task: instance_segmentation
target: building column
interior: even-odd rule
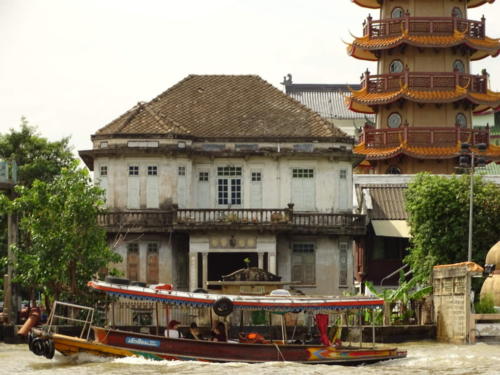
[[[264,265],[264,254],[266,254],[262,252],[258,252],[258,267],[259,269],[263,269]]]
[[[208,274],[208,254],[207,252],[203,252],[202,255],[202,288],[207,288]]]
[[[269,252],[268,255],[268,272],[275,274],[276,274],[277,270],[276,263],[276,252]]]
[[[189,255],[189,291],[192,291],[198,288],[198,252],[190,252]]]

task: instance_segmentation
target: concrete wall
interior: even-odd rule
[[[435,315],[434,320],[437,325],[437,341],[463,344],[468,342],[470,322],[471,304],[470,292],[471,274],[468,270],[467,264],[474,264],[472,263],[460,263],[455,265],[437,266],[433,268],[433,298]]]
[[[139,246],[139,281],[146,282],[146,277],[147,249],[148,243],[157,243],[159,246],[158,250],[159,258],[159,283],[174,283],[176,279],[176,270],[175,257],[172,256],[172,246],[167,235],[151,235],[145,234],[132,236],[130,235],[117,243],[111,242],[110,245],[123,259],[121,263],[113,265],[113,267],[122,272],[125,278],[127,275],[127,266],[126,262],[127,258],[127,244],[132,243],[137,243]]]
[[[311,157],[299,159],[254,157],[246,158],[199,158],[193,159],[156,156],[142,157],[119,157],[97,158],[95,162],[95,179],[106,191],[107,207],[117,209],[127,209],[129,205],[128,193],[131,187],[130,180],[138,180],[139,209],[154,208],[148,206],[148,179],[147,170],[148,166],[157,166],[158,174],[156,178],[159,197],[159,207],[167,206],[172,203],[180,203],[180,192],[186,195],[185,208],[217,208],[217,167],[234,166],[242,168],[242,208],[250,208],[251,171],[262,171],[262,208],[285,208],[292,200],[292,168],[309,168],[314,170],[314,183],[315,211],[327,212],[350,211],[352,199],[352,167],[349,161],[331,161],[326,158]],[[200,171],[207,171],[209,175],[208,207],[204,207],[199,203],[198,190],[198,175]],[[179,176],[178,167],[185,167],[185,187],[178,189]],[[128,169],[130,165],[139,166],[139,176],[128,177]],[[101,166],[107,166],[107,176],[100,177]],[[346,179],[340,180],[341,170],[346,170]]]
[[[291,281],[292,275],[291,267],[292,251],[292,244],[295,242],[308,242],[315,244],[315,285],[297,285],[296,287],[309,295],[319,294],[328,295],[341,295],[345,292],[351,292],[353,289],[353,263],[352,242],[349,238],[320,236],[316,237],[300,236],[279,236],[277,245],[278,253],[278,274],[282,277],[282,281]],[[347,243],[347,283],[344,285],[339,285],[340,275],[340,259],[339,242],[343,242]]]

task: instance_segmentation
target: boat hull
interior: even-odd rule
[[[391,348],[382,348],[378,349],[368,348],[337,348],[329,346],[313,345],[254,344],[240,343],[229,343],[181,339],[176,339],[125,331],[104,329],[95,327],[94,332],[97,340],[87,340],[79,338],[55,333],[47,335],[40,331],[34,332],[36,336],[52,341],[56,350],[66,356],[81,353],[86,353],[98,356],[115,357],[121,357],[134,356],[157,360],[192,360],[210,362],[236,362],[255,363],[279,361],[283,361],[312,364],[358,365],[406,357],[406,352]]]

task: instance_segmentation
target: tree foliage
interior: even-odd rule
[[[59,174],[63,167],[69,167],[74,160],[69,144],[69,138],[63,138],[58,141],[52,142],[41,136],[37,133],[36,127],[30,126],[27,120],[23,116],[19,129],[11,129],[5,133],[0,135],[0,159],[12,161],[16,161],[18,168],[18,184],[25,186],[31,186],[35,180],[50,181]],[[0,207],[0,258],[7,255],[7,219],[5,208]],[[5,269],[0,265],[0,272],[3,276]]]
[[[14,250],[16,257],[16,281],[26,287],[35,288],[55,299],[64,298],[76,302],[86,298],[86,284],[98,270],[112,262],[120,262],[120,256],[108,248],[105,232],[97,223],[97,216],[102,210],[102,190],[93,185],[86,170],[77,169],[77,161],[68,168],[63,168],[60,175],[55,177],[51,182],[35,180],[31,187],[21,186],[17,187],[18,198],[10,203],[10,209],[20,214],[19,229],[26,234],[26,241],[22,241]]]
[[[428,280],[433,266],[439,264],[448,264],[467,261],[469,209],[470,175],[464,175],[449,178],[422,173],[417,175],[408,188],[405,198],[411,232],[409,255],[405,258],[405,262],[409,263],[415,275],[421,280]],[[480,264],[484,263],[486,253],[493,244],[497,242],[500,235],[500,186],[486,182],[479,176],[474,176],[473,214],[473,233],[472,260]]]
[[[35,180],[50,181],[60,173],[61,168],[70,166],[74,159],[69,144],[69,138],[62,138],[61,140],[52,142],[43,137],[38,134],[35,127],[29,125],[26,119],[22,118],[19,130],[11,129],[8,133],[0,134],[0,159],[16,161],[19,169],[18,174],[19,184],[26,186],[30,186]]]

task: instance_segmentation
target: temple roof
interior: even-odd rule
[[[351,89],[358,90],[362,87],[358,84],[298,84],[285,81],[285,92],[290,96],[318,113],[324,118],[333,120],[338,119],[365,119],[365,115],[349,110],[345,105],[345,97],[351,95]],[[369,119],[373,121],[373,115]]]
[[[369,36],[357,37],[347,48],[349,55],[362,60],[377,61],[378,59],[373,51],[390,49],[404,44],[422,48],[442,48],[455,47],[461,45],[465,45],[475,51],[470,56],[471,60],[479,60],[488,56],[496,56],[500,54],[500,40],[487,37],[483,39],[472,38],[461,32],[455,31],[453,35],[442,36],[436,35],[412,35],[403,31],[401,35],[382,38],[370,38]]]
[[[467,100],[476,105],[474,112],[478,113],[491,108],[496,108],[500,107],[500,93],[493,92],[489,90],[485,93],[472,92],[465,88],[458,86],[453,90],[417,90],[402,86],[399,90],[377,93],[369,93],[366,87],[358,91],[353,91],[352,97],[346,97],[347,104],[350,109],[362,113],[375,113],[373,106],[383,105],[395,102],[401,99],[419,103],[450,103],[462,100]]]
[[[383,3],[383,0],[351,0],[355,3],[363,7],[368,8],[376,9],[381,8],[381,4]],[[492,3],[496,0],[468,0],[468,8],[472,8],[480,6],[486,3]]]
[[[348,139],[346,134],[318,114],[284,93],[256,75],[190,75],[152,100],[146,103],[140,103],[104,127],[98,130],[94,136],[127,136],[132,137],[140,135],[163,136],[181,136],[197,138],[250,138],[254,137],[265,138],[311,138]]]
[[[456,146],[442,147],[431,147],[413,146],[403,142],[396,146],[392,147],[367,147],[364,142],[357,145],[353,150],[355,153],[365,155],[367,160],[379,160],[388,159],[403,154],[419,159],[448,159],[460,156],[461,154],[461,144],[457,142]],[[486,150],[479,153],[487,159],[500,160],[500,146],[496,146],[490,144]]]

